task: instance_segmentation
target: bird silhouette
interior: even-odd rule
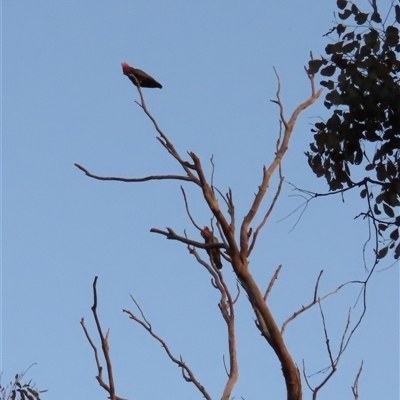
[[[124,62],[120,64],[122,65],[123,74],[127,76],[136,87],[137,85],[136,78],[141,88],[162,88],[162,85],[149,75],[143,71],[139,69],[134,68]]]

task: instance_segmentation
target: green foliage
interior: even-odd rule
[[[31,380],[22,384],[21,381],[24,376],[26,371],[20,374],[15,374],[14,381],[9,383],[6,387],[0,384],[0,400],[41,400],[40,395],[48,390],[41,391],[37,390],[37,389]]]
[[[386,257],[389,249],[394,249],[394,258],[400,258],[399,230],[400,218],[395,216],[395,208],[400,205],[400,81],[399,40],[400,6],[392,4],[388,15],[383,22],[376,5],[372,0],[372,13],[362,13],[352,1],[336,0],[339,9],[338,18],[343,21],[351,19],[349,26],[341,22],[334,26],[326,35],[337,33],[337,40],[327,45],[325,49],[326,56],[309,61],[309,73],[314,74],[318,73],[327,79],[321,81],[321,85],[328,89],[324,103],[327,109],[333,110],[329,119],[325,122],[317,122],[312,130],[315,139],[310,145],[310,151],[306,152],[309,164],[315,174],[319,177],[325,177],[331,191],[343,190],[354,187],[361,187],[360,195],[368,201],[368,212],[362,215],[371,218],[381,239],[381,249],[376,249],[378,258]],[[353,181],[351,173],[359,164],[364,171],[364,178],[357,182]],[[386,23],[395,10],[390,26]]]

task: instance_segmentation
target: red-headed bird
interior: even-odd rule
[[[138,85],[137,84],[134,78],[135,76],[141,88],[162,88],[162,85],[149,75],[143,71],[132,67],[126,63],[122,62],[124,63],[121,63],[123,72],[123,74],[127,76],[136,87]]]
[[[219,248],[211,248],[206,250],[210,258],[211,262],[216,268],[221,269],[222,267],[221,257]],[[201,236],[203,237],[206,244],[217,243],[218,243],[218,241],[208,227],[204,227],[201,231]]]

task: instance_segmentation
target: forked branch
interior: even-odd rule
[[[269,166],[263,168],[263,178],[250,208],[244,219],[240,229],[240,255],[232,254],[232,264],[240,282],[244,288],[252,305],[257,318],[257,325],[261,332],[275,352],[281,364],[287,390],[287,400],[301,400],[302,396],[301,381],[299,372],[290,353],[287,348],[276,322],[271,311],[267,305],[259,288],[248,268],[249,238],[251,234],[251,230],[250,225],[257,213],[268,189],[271,177],[282,161],[283,157],[287,150],[292,133],[297,119],[300,113],[316,101],[320,96],[322,89],[315,92],[313,81],[313,77],[308,76],[311,82],[311,96],[297,107],[288,122],[284,116],[283,107],[280,97],[280,86],[278,81],[277,99],[275,102],[280,106],[281,120],[284,126],[284,130],[282,139],[279,143],[275,156]]]
[[[283,334],[287,325],[304,312],[306,311],[318,303],[322,302],[325,299],[339,292],[346,285],[355,282],[348,282],[340,285],[334,290],[328,293],[321,297],[318,296],[318,292],[319,284],[321,277],[323,273],[323,270],[321,270],[318,276],[314,289],[314,293],[312,301],[307,305],[306,306],[302,306],[299,310],[293,313],[282,325],[281,329],[281,333]]]
[[[311,96],[297,107],[287,123],[284,114],[283,105],[280,96],[280,83],[278,74],[278,82],[277,99],[273,101],[279,105],[281,120],[284,125],[284,131],[282,141],[280,142],[274,158],[267,169],[265,166],[263,169],[263,178],[253,202],[248,212],[243,221],[240,232],[240,251],[243,258],[247,255],[249,250],[248,237],[249,226],[257,213],[267,191],[271,177],[276,169],[280,164],[284,155],[288,148],[290,139],[292,134],[298,117],[300,113],[314,103],[318,99],[322,92],[322,88],[315,92],[314,78],[308,74],[311,84]]]
[[[85,324],[83,317],[80,322],[86,336],[94,352],[94,354],[98,372],[96,378],[99,384],[104,390],[108,392],[111,400],[126,400],[116,395],[116,393],[114,381],[112,368],[112,364],[109,352],[109,345],[108,341],[109,335],[109,329],[105,336],[101,327],[99,318],[97,314],[97,281],[98,277],[96,276],[93,283],[93,292],[94,302],[91,308],[94,318],[99,336],[100,337],[103,355],[106,362],[107,371],[108,375],[108,385],[103,379],[102,374],[103,368],[101,365],[97,347],[94,343],[90,336]]]
[[[354,398],[354,400],[358,400],[359,396],[358,387],[359,381],[362,371],[363,366],[363,362],[362,361],[358,372],[355,379],[354,383],[352,387],[352,391]]]
[[[312,387],[306,374],[306,369],[304,359],[303,362],[303,375],[305,379],[307,385],[312,393],[312,400],[316,400],[319,392],[327,383],[330,380],[337,370],[337,367],[345,349],[345,344],[349,329],[350,323],[350,309],[348,314],[346,324],[342,336],[338,350],[336,356],[334,356],[329,337],[324,313],[320,302],[318,302],[321,318],[322,320],[326,347],[330,363],[330,366],[323,369],[317,372],[317,374],[329,372],[328,373],[318,386]]]
[[[134,313],[128,310],[124,309],[123,312],[129,315],[130,318],[139,324],[155,339],[161,344],[171,361],[177,365],[181,368],[182,375],[184,379],[188,382],[193,383],[196,387],[202,394],[207,400],[211,400],[211,397],[208,393],[204,387],[196,378],[192,371],[183,360],[181,356],[179,359],[173,355],[165,341],[158,335],[154,332],[152,326],[147,319],[144,314],[140,306],[135,299],[131,296],[132,301],[133,301],[141,314],[141,318],[137,317]]]
[[[238,379],[239,375],[237,356],[236,345],[235,320],[234,306],[239,296],[240,292],[238,287],[238,293],[235,299],[232,298],[228,287],[224,279],[222,272],[215,267],[205,262],[199,255],[195,247],[188,246],[190,253],[194,255],[198,263],[204,266],[213,277],[212,283],[215,288],[218,289],[221,295],[220,301],[218,305],[222,316],[225,321],[227,326],[229,355],[229,370],[224,363],[228,378],[221,399],[224,400],[229,400],[233,389]]]

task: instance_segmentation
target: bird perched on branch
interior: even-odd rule
[[[219,248],[210,248],[206,250],[210,258],[211,262],[216,268],[221,269],[222,267],[221,257]],[[217,243],[218,243],[218,241],[208,227],[204,227],[201,231],[201,236],[203,237],[206,244]]]
[[[135,76],[141,88],[162,88],[162,85],[149,75],[143,71],[132,67],[126,63],[122,62],[124,63],[121,63],[122,66],[123,74],[127,76],[136,87],[137,85],[136,81],[134,78]]]

